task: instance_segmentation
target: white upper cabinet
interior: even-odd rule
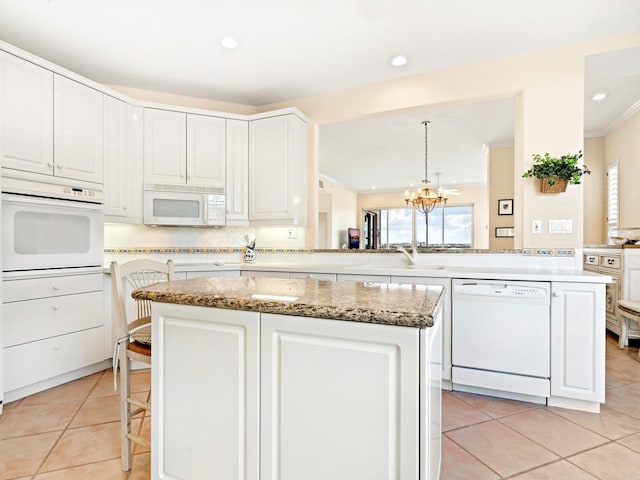
[[[145,183],[186,184],[186,113],[144,108],[144,177]]]
[[[79,83],[56,74],[54,78],[54,154],[55,162],[54,175],[77,180],[99,183],[103,183],[103,121],[103,93]]]
[[[278,116],[249,121],[249,220],[254,225],[304,225],[306,221],[306,179],[307,149],[307,123],[294,114],[287,114]]]
[[[225,186],[225,122],[223,118],[146,108],[144,124],[144,149],[145,183],[214,186]]]
[[[225,145],[226,141],[225,134],[225,118],[187,114],[187,183],[199,185],[225,186]]]
[[[143,188],[142,129],[142,108],[133,106],[112,97],[104,96],[104,216],[118,217],[110,220],[122,222],[142,223]]]
[[[226,119],[226,219],[228,225],[248,225],[248,206],[249,196],[248,173],[249,168],[248,139],[248,121],[238,120]]]
[[[52,72],[4,52],[0,51],[0,156],[2,167],[51,175],[53,171],[53,77]]]

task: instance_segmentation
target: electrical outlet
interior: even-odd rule
[[[296,239],[297,237],[297,230],[295,227],[292,227],[288,228],[287,238],[290,239]]]
[[[532,220],[532,232],[533,234],[542,233],[542,221],[540,220]]]

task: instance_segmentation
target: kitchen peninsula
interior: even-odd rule
[[[220,478],[274,479],[285,478],[364,480],[373,478],[438,479],[440,466],[441,400],[442,286],[243,277],[239,278],[200,278],[162,283],[132,292],[134,297],[153,300],[152,435],[152,478]]]

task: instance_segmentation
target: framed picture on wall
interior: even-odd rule
[[[514,237],[514,228],[512,227],[496,227],[495,230],[495,237],[498,238],[503,238]]]
[[[498,202],[498,215],[513,215],[513,199],[499,199]]]

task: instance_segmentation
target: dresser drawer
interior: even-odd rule
[[[621,257],[619,256],[600,255],[600,266],[615,269],[621,269]]]
[[[595,254],[585,254],[584,257],[584,265],[589,265],[598,266],[599,264],[599,255]]]
[[[92,292],[79,294],[8,303],[3,305],[4,335],[4,347],[8,347],[99,326],[104,325],[103,296],[102,292]]]
[[[8,392],[44,380],[103,361],[105,357],[104,328],[98,327],[92,329],[16,346],[4,349],[4,390]]]
[[[95,274],[61,276],[11,280],[5,280],[3,283],[3,303],[58,296],[85,292],[102,291],[103,287],[103,276],[100,272]]]

